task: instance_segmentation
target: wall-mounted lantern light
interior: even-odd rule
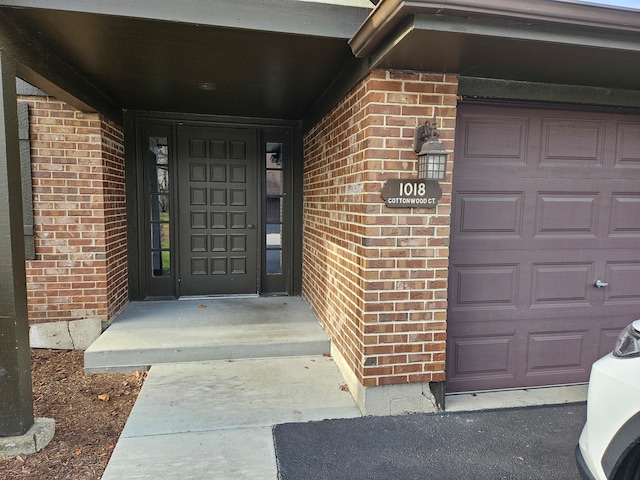
[[[443,144],[439,140],[439,133],[436,126],[436,120],[434,116],[432,123],[428,120],[422,125],[416,127],[414,134],[414,150],[418,155],[418,178],[421,179],[441,181],[446,179],[446,167],[448,155]]]

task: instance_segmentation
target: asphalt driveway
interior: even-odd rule
[[[586,403],[576,403],[563,405],[452,413],[415,414],[386,417],[370,417],[277,425],[273,428],[279,480],[408,480],[417,479],[458,480],[462,479],[485,480],[509,479],[576,480],[580,478],[574,459],[574,449],[586,417]]]

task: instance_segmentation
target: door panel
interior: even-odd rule
[[[447,385],[449,392],[587,382],[591,364],[611,348],[619,330],[637,317],[640,305],[640,264],[638,257],[640,222],[640,155],[635,147],[640,146],[640,119],[630,116],[589,112],[470,104],[459,105],[453,199],[449,295]],[[610,284],[597,289],[596,279]]]
[[[258,211],[256,133],[252,129],[181,126],[178,131],[179,223],[179,295],[253,294],[258,291],[257,245],[258,233]]]

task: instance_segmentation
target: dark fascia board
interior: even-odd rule
[[[640,91],[569,85],[554,84],[460,76],[457,93],[465,99],[469,99],[544,102],[619,108],[622,104],[626,109],[640,110]]]
[[[353,35],[373,8],[373,4],[366,0],[353,0],[349,3],[324,0],[309,1],[293,0],[188,0],[177,2],[173,0],[154,0],[153,2],[137,0],[9,0],[0,1],[0,6],[66,11],[72,12],[126,17],[240,29],[347,39]]]
[[[532,23],[552,24],[556,29],[564,27],[596,29],[600,31],[640,33],[640,12],[623,8],[581,3],[573,0],[511,0],[450,0],[446,3],[429,0],[383,0],[368,17],[361,27],[348,42],[357,58],[373,55],[379,47],[386,42],[387,38],[410,17],[417,14],[492,18],[517,22],[521,24]]]
[[[119,125],[123,123],[122,109],[93,85],[87,81],[38,40],[15,26],[14,22],[4,14],[0,13],[0,50],[16,62],[16,72],[17,76],[34,86],[63,101],[83,112],[99,112]]]
[[[572,26],[562,29],[549,24],[541,24],[533,26],[527,23],[520,22],[502,22],[491,18],[475,19],[467,20],[460,17],[423,15],[415,15],[413,28],[420,30],[430,30],[508,39],[540,42],[627,51],[640,51],[640,35],[635,35],[624,32],[615,33],[608,30],[598,32],[598,36],[593,34],[593,29],[579,29]]]
[[[370,62],[371,68],[376,68],[384,62],[388,54],[406,37],[413,31],[428,31],[449,33],[516,40],[540,42],[552,44],[578,46],[632,52],[640,52],[640,35],[630,33],[626,31],[616,33],[609,30],[600,31],[595,36],[592,29],[579,28],[571,26],[561,29],[549,24],[538,24],[534,25],[517,21],[505,22],[495,18],[484,17],[478,18],[464,18],[460,16],[432,15],[418,13],[408,17],[402,17],[406,20],[392,31],[370,56]]]

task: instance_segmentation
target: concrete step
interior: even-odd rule
[[[240,298],[216,298],[144,302],[131,302],[125,310],[85,352],[85,371],[90,372],[126,372],[135,370],[148,369],[150,365],[198,361],[277,357],[325,355],[330,353],[330,341],[305,301],[299,297],[244,297]]]

